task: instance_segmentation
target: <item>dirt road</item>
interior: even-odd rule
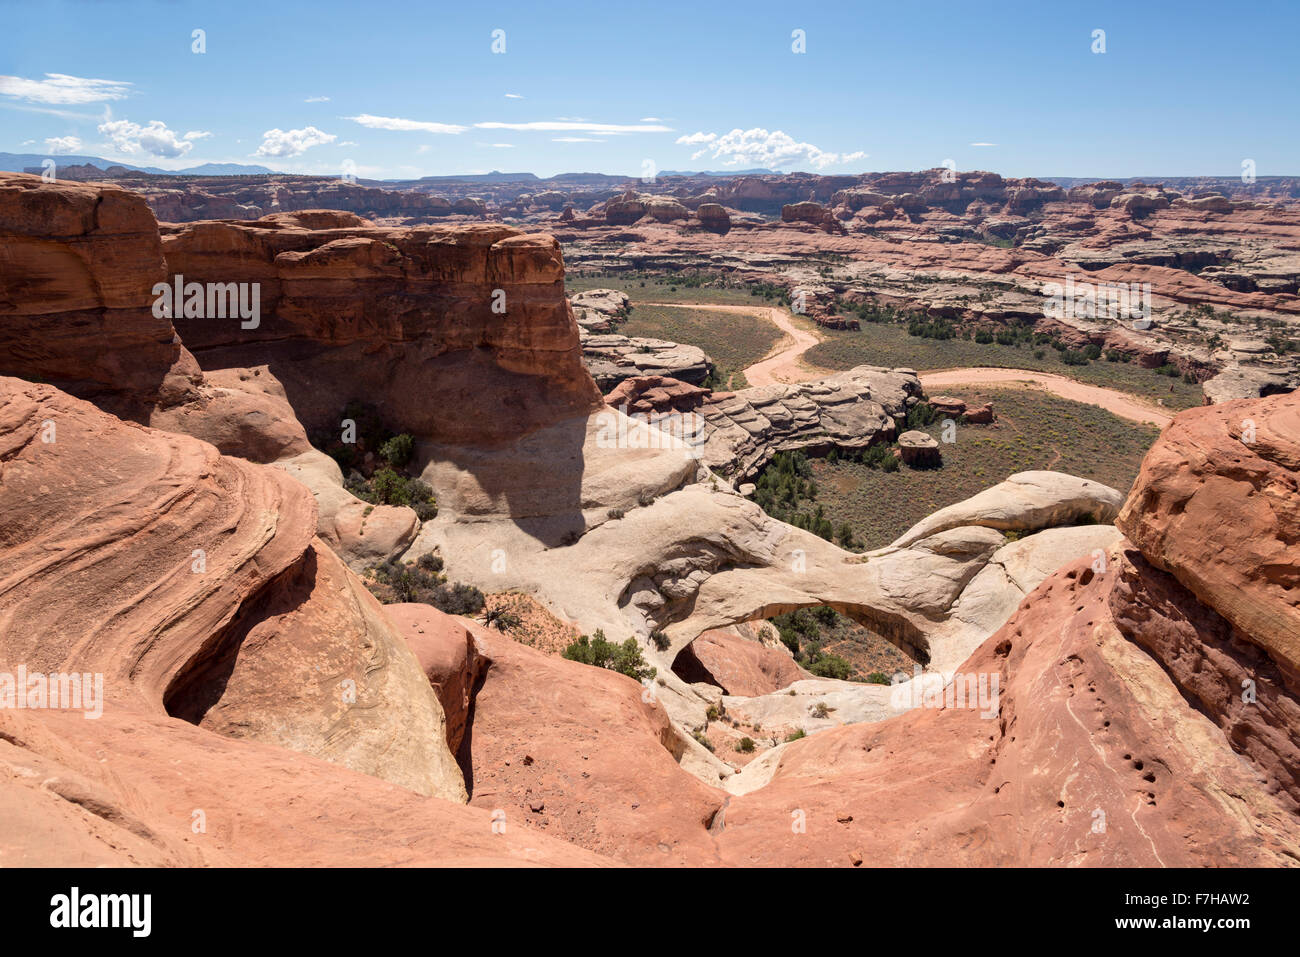
[[[1064,376],[1030,370],[979,367],[928,371],[922,371],[918,374],[928,394],[942,388],[960,386],[983,385],[1018,388],[1039,388],[1065,399],[1097,405],[1118,416],[1136,422],[1153,424],[1163,429],[1172,419],[1172,412],[1154,403],[1121,391],[1085,384]]]
[[[1151,401],[1117,390],[1085,384],[1061,375],[1013,368],[970,367],[917,372],[927,392],[950,387],[990,385],[1013,388],[1038,388],[1065,399],[1096,405],[1122,418],[1163,428],[1172,420],[1172,412]],[[743,370],[750,386],[803,382],[830,375],[831,371],[806,365],[802,359],[804,353],[822,339],[815,331],[798,327],[789,311],[778,307],[693,303],[639,303],[648,306],[674,306],[730,314],[760,314],[772,321],[785,335],[768,356]]]
[[[800,382],[818,378],[828,374],[823,370],[805,367],[800,360],[802,354],[822,340],[813,332],[796,326],[790,313],[779,307],[692,303],[661,303],[648,302],[636,304],[646,306],[671,306],[733,314],[762,315],[778,327],[785,334],[768,356],[743,370],[749,386]]]

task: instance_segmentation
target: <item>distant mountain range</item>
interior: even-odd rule
[[[22,172],[28,169],[39,169],[47,159],[54,159],[58,167],[89,165],[102,169],[118,166],[130,171],[156,175],[200,176],[285,175],[261,165],[229,163],[208,163],[176,170],[139,166],[88,155],[27,154],[0,152],[0,171]],[[362,185],[393,186],[398,185],[472,183],[493,184],[523,182],[566,184],[616,185],[640,178],[638,174],[564,173],[542,178],[533,173],[492,171],[484,174],[439,175],[411,179],[361,180]],[[1110,180],[1126,185],[1137,182],[1177,185],[1181,183],[1222,181],[1227,182],[1237,178],[1229,176],[1060,177],[1042,176],[1036,178],[1068,188],[1077,185]],[[738,170],[708,171],[665,170],[657,173],[657,177],[731,177],[753,175],[782,175],[779,171],[763,168]],[[1292,179],[1296,177],[1260,176],[1259,182]]]
[[[79,155],[23,154],[0,152],[0,171],[22,172],[28,168],[41,168],[46,159],[53,159],[58,167],[77,165],[91,165],[101,169],[117,166],[136,172],[165,175],[208,175],[219,176],[271,174],[275,171],[263,166],[227,163],[207,163],[192,167],[176,170],[167,170],[155,167],[140,167],[118,161],[111,161],[100,157]]]

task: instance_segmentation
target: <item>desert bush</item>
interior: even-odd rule
[[[403,433],[392,437],[380,445],[378,454],[394,468],[404,468],[410,461],[414,450],[414,440],[410,434]]]
[[[594,666],[613,670],[639,681],[654,677],[658,670],[646,664],[639,646],[633,637],[620,644],[607,640],[602,630],[597,630],[591,638],[584,634],[564,649],[562,656],[567,659]]]

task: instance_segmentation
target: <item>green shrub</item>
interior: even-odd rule
[[[440,573],[443,561],[435,556],[425,555],[417,563],[404,563],[390,560],[372,569],[372,579],[367,581],[368,588],[372,582],[383,587],[371,588],[384,603],[418,603],[429,604],[448,614],[465,615],[476,615],[484,608],[485,600],[480,590],[473,586],[461,583],[448,583]]]
[[[927,402],[923,401],[917,403],[908,410],[905,423],[908,430],[920,429],[932,423],[937,415],[937,411]]]
[[[806,667],[811,673],[819,677],[847,680],[853,675],[854,669],[850,662],[840,656],[831,653],[819,652],[814,660]]]
[[[892,447],[884,443],[876,443],[865,449],[861,455],[862,464],[872,468],[880,468],[886,460],[894,459]]]
[[[392,466],[396,468],[402,468],[409,463],[414,451],[414,441],[412,435],[403,433],[390,438],[379,447],[379,455]]]
[[[806,732],[804,729],[800,728],[786,736],[785,741],[788,743],[806,737]]]
[[[629,638],[621,645],[607,640],[602,630],[597,630],[590,639],[584,635],[564,649],[562,656],[567,659],[594,666],[613,670],[639,681],[654,677],[658,669],[646,665],[639,646],[634,638]]]
[[[869,683],[881,685],[890,685],[892,682],[888,676],[881,672],[873,672],[867,676],[867,682]]]
[[[520,626],[521,620],[519,616],[501,609],[491,609],[486,612],[485,619],[486,626],[494,627],[503,632],[511,630]]]
[[[736,743],[735,748],[737,752],[746,753],[752,753],[755,749],[755,743],[750,737],[746,736]]]

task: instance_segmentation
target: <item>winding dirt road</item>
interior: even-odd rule
[[[795,383],[823,377],[828,371],[805,366],[800,359],[804,352],[821,341],[821,337],[809,330],[800,328],[794,324],[792,315],[783,308],[777,307],[697,303],[669,303],[648,302],[636,304],[641,306],[682,307],[730,314],[759,315],[766,317],[784,333],[783,339],[778,342],[768,356],[743,370],[749,386]]]
[[[1082,383],[1065,376],[1033,370],[989,367],[968,367],[917,372],[926,391],[950,387],[992,385],[1001,387],[1039,389],[1069,400],[1096,405],[1122,418],[1163,428],[1172,420],[1171,412],[1155,403],[1121,391]],[[730,314],[762,314],[784,332],[783,338],[766,357],[745,369],[744,373],[750,386],[797,383],[824,377],[834,371],[810,366],[803,361],[804,353],[823,339],[815,331],[797,326],[790,312],[779,307],[694,303],[639,303],[648,306],[674,306]]]
[[[1152,424],[1162,428],[1172,420],[1171,412],[1154,403],[1121,391],[1085,384],[1061,375],[1030,370],[984,367],[976,367],[918,372],[927,393],[942,387],[994,384],[1005,387],[1042,389],[1064,399],[1097,405],[1118,416],[1135,422]]]

